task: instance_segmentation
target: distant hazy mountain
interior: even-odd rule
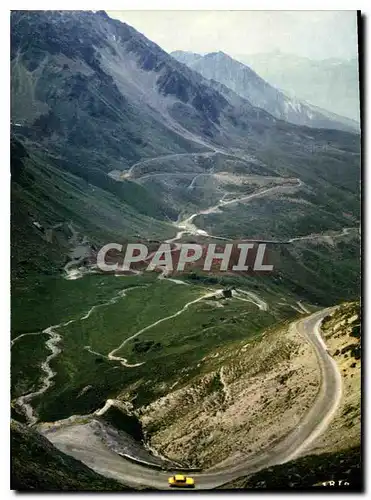
[[[360,108],[359,99],[358,62],[356,58],[347,61],[338,59],[312,60],[291,54],[286,54],[279,52],[248,55],[241,54],[235,57],[242,62],[248,65],[271,84],[298,98],[343,116],[359,121]]]
[[[202,74],[205,78],[217,81],[225,85],[241,96],[249,100],[253,106],[260,107],[278,118],[300,125],[323,128],[334,128],[342,130],[357,129],[357,124],[348,119],[333,114],[303,102],[293,97],[289,97],[275,87],[269,84],[254,71],[245,65],[222,52],[214,52],[202,56],[188,52],[176,51],[171,54],[185,64]]]
[[[186,51],[177,50],[177,51],[172,52],[171,55],[176,58],[179,62],[186,64],[189,66],[201,59],[203,58],[203,55],[192,52]]]

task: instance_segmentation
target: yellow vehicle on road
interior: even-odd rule
[[[170,487],[189,488],[193,488],[195,487],[195,483],[193,478],[180,474],[175,475],[168,478],[168,482]]]

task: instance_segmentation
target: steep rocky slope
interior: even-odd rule
[[[307,489],[314,486],[352,491],[361,491],[363,483],[361,441],[361,313],[359,302],[344,303],[322,321],[323,337],[331,355],[341,370],[342,380],[342,400],[333,420],[326,432],[316,439],[311,447],[307,451],[308,456],[277,466],[269,468],[247,478],[242,478],[225,485],[224,488],[259,489],[273,490],[290,488],[301,489]],[[335,486],[330,485],[329,481],[335,481]]]
[[[56,449],[47,439],[34,430],[30,429],[13,419],[11,425],[11,439],[12,455],[11,488],[20,491],[121,491],[130,489],[115,481],[101,476],[78,461]]]
[[[315,489],[320,489],[324,492],[338,491],[347,492],[359,492],[363,491],[364,485],[364,478],[360,461],[360,447],[355,447],[346,451],[334,453],[324,453],[320,455],[310,455],[290,462],[265,469],[249,477],[242,477],[223,486],[223,489],[259,490],[270,491],[302,490],[313,493]]]
[[[283,437],[295,424],[312,404],[318,389],[318,370],[315,354],[294,329],[286,325],[279,329],[272,328],[264,333],[262,338],[232,345],[228,348],[210,353],[205,359],[204,364],[210,371],[177,390],[173,389],[168,395],[137,411],[150,444],[162,454],[182,463],[207,468],[224,461],[224,466],[243,456],[250,456]]]

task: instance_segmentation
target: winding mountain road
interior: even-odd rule
[[[239,477],[249,475],[272,465],[281,464],[300,456],[303,452],[318,436],[324,432],[331,421],[340,403],[342,391],[341,375],[335,362],[328,353],[326,346],[321,336],[319,327],[322,319],[335,308],[328,308],[301,319],[292,324],[290,328],[294,329],[310,343],[315,351],[317,357],[320,373],[320,388],[313,405],[302,418],[298,426],[279,442],[259,452],[253,456],[247,456],[242,459],[235,460],[232,465],[216,466],[206,471],[192,474],[196,482],[196,489],[212,489]],[[168,489],[167,480],[170,472],[157,470],[145,465],[124,459],[107,448],[97,435],[89,430],[87,424],[62,427],[47,435],[48,439],[60,450],[76,458],[103,475],[117,479],[123,483],[134,487],[139,485],[151,487],[158,489]]]
[[[212,148],[215,150],[206,152],[182,153],[178,153],[166,155],[146,159],[138,162],[131,166],[128,171],[121,172],[120,179],[124,179],[133,178],[133,174],[135,169],[139,166],[147,165],[147,164],[161,160],[177,159],[184,157],[203,157],[207,158],[217,154],[226,154],[225,152],[219,149]],[[145,174],[146,178],[147,177],[158,174],[159,173],[153,174]]]
[[[289,179],[297,184],[285,184],[277,186],[273,186],[253,193],[226,201],[224,200],[225,194],[223,197],[217,204],[192,214],[185,219],[176,223],[175,226],[180,229],[174,237],[164,241],[167,243],[174,243],[180,240],[184,234],[189,234],[224,240],[229,240],[228,238],[210,235],[207,231],[198,228],[194,223],[195,218],[201,215],[206,215],[220,212],[220,208],[223,207],[238,203],[247,202],[251,200],[265,195],[268,193],[273,193],[288,188],[290,189],[295,188],[300,188],[303,184],[299,178]],[[248,240],[253,241],[272,243],[281,243],[274,240],[268,240],[260,239],[258,240]],[[290,243],[290,241],[286,241],[285,243]]]

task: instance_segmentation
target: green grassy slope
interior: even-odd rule
[[[258,293],[272,304],[269,311],[260,311],[253,303],[232,299],[221,302],[211,299],[205,299],[184,309],[187,303],[217,289],[200,284],[180,285],[167,281],[153,281],[153,274],[146,275],[129,278],[115,278],[114,284],[120,283],[120,290],[127,290],[126,295],[120,298],[111,281],[96,277],[88,277],[78,281],[80,290],[90,291],[88,295],[73,308],[65,309],[64,321],[75,318],[75,322],[57,329],[62,338],[62,352],[52,361],[51,366],[56,373],[53,386],[44,395],[34,398],[32,405],[36,408],[41,420],[57,420],[71,415],[91,412],[104,405],[105,400],[126,392],[136,396],[135,405],[147,403],[166,393],[174,382],[185,383],[204,370],[201,360],[211,350],[242,339],[259,337],[266,327],[296,315],[296,311],[289,307],[290,302],[295,306],[295,297],[287,293],[288,304],[274,305],[283,289],[278,287]],[[129,337],[159,320],[163,320],[127,343],[114,354],[127,359],[129,364],[143,364],[133,367],[122,366],[119,361],[108,360],[107,355]],[[15,370],[13,382],[13,398],[22,394],[19,388],[32,390],[31,378],[27,386],[20,371]],[[18,361],[17,351],[22,349],[22,343],[27,346],[31,337],[23,337],[14,346],[14,363]],[[102,306],[89,312],[88,299]],[[32,337],[32,342],[39,342],[38,349],[42,349],[43,337]],[[100,294],[96,295],[98,278],[100,282]],[[63,301],[62,295],[60,305],[65,306],[72,303]],[[130,290],[131,284],[139,287]],[[167,318],[180,311],[178,316]],[[79,297],[74,294],[71,299]]]

